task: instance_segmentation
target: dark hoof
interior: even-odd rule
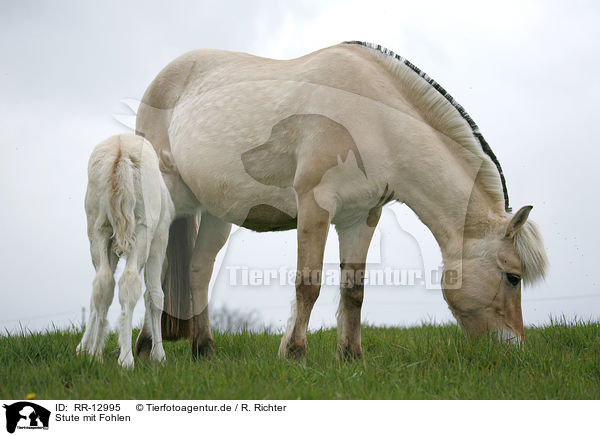
[[[135,346],[135,353],[138,357],[146,359],[150,357],[150,355],[152,348],[152,340],[151,336],[147,334],[142,330],[139,334],[136,341]]]
[[[306,345],[293,344],[289,343],[287,347],[286,352],[286,357],[292,359],[296,360],[300,360],[302,358],[306,355]]]
[[[363,355],[361,347],[342,346],[338,346],[338,356],[340,360],[349,361],[355,360],[362,359]]]
[[[193,340],[190,342],[192,358],[195,360],[202,358],[210,358],[214,356],[214,341],[211,339],[206,339],[201,342],[197,342]]]

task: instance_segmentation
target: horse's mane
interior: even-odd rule
[[[524,283],[529,285],[539,280],[544,278],[548,261],[542,239],[537,226],[529,220],[514,234],[513,244],[517,254],[521,260],[522,266],[522,275]]]
[[[406,59],[381,46],[370,43],[357,41],[347,41],[346,44],[354,44],[362,46],[370,50],[379,59],[398,77],[408,92],[418,97],[423,110],[423,114],[433,126],[463,146],[466,150],[482,160],[479,176],[486,191],[491,197],[499,202],[503,202],[504,210],[510,213],[509,199],[505,179],[500,163],[481,133],[478,126],[459,103],[439,84],[413,64]]]

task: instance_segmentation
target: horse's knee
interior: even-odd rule
[[[297,298],[299,301],[299,303],[302,303],[307,306],[312,307],[316,301],[320,293],[320,284],[308,283],[300,283],[296,286],[297,294]]]
[[[358,287],[359,286],[355,286],[350,288],[343,288],[341,292],[343,301],[346,307],[350,309],[356,308],[360,309],[362,307],[364,296],[364,290],[362,286]]]

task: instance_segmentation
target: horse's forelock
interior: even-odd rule
[[[548,262],[544,245],[539,231],[535,223],[528,220],[515,234],[513,242],[515,250],[522,263],[522,277],[525,284],[529,285],[534,283],[545,277],[546,269]]]

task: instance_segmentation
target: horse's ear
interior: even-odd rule
[[[176,172],[177,168],[173,159],[171,152],[168,150],[160,149],[159,154],[159,164],[161,172]]]
[[[524,225],[527,220],[530,213],[533,207],[533,206],[529,205],[523,207],[516,212],[509,223],[506,230],[506,237],[511,237]]]

